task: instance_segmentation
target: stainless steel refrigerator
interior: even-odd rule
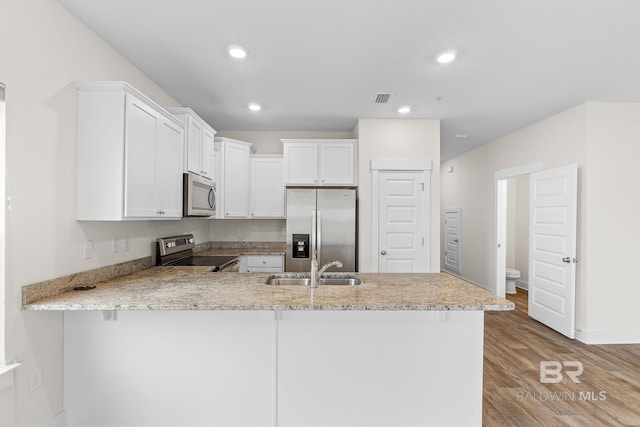
[[[343,268],[338,271],[353,272],[357,271],[357,234],[356,189],[326,188],[287,188],[286,195],[286,257],[285,268],[287,272],[310,272],[311,258],[314,248],[317,252],[318,262],[320,267],[328,262],[336,260],[343,262]]]

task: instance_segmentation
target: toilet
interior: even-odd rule
[[[515,269],[510,268],[506,268],[506,294],[516,294],[516,288],[515,281],[521,277],[520,271]]]

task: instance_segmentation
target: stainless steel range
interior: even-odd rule
[[[220,256],[208,256],[196,255],[193,250],[195,246],[195,240],[192,234],[165,237],[157,239],[156,244],[156,265],[169,266],[211,266],[213,272],[222,271],[231,271],[238,262],[238,257],[226,255]]]

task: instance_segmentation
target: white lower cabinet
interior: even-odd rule
[[[112,221],[131,219],[177,219],[182,217],[183,125],[172,115],[126,83],[120,82],[86,82],[78,84],[77,196],[77,219],[97,221],[103,220]]]
[[[241,255],[239,258],[239,270],[241,273],[262,272],[284,272],[284,255]]]

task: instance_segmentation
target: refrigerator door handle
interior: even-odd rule
[[[317,210],[316,220],[317,224],[317,233],[316,237],[317,243],[317,258],[319,262],[322,258],[322,220],[321,211]]]
[[[310,249],[309,253],[312,258],[314,256],[313,255],[316,251],[316,241],[317,235],[316,231],[317,223],[317,211],[313,209],[312,214],[311,235]]]

